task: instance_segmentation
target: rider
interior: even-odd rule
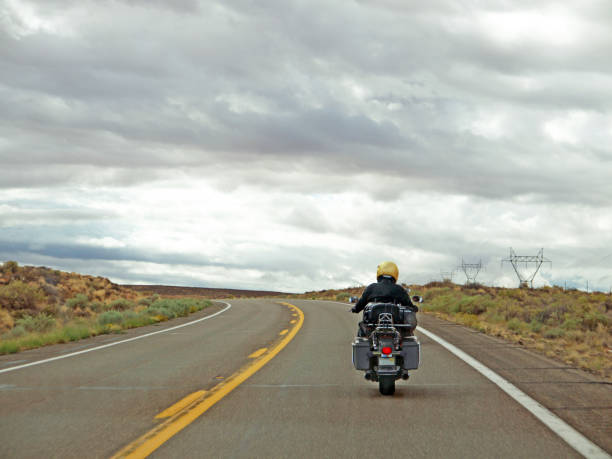
[[[358,302],[351,310],[354,314],[363,310],[368,303],[373,302],[385,302],[399,304],[409,306],[414,312],[418,312],[418,307],[413,304],[406,290],[399,285],[396,284],[399,272],[396,264],[390,261],[386,261],[377,266],[377,282],[369,285],[365,290]]]

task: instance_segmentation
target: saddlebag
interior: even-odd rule
[[[416,313],[408,308],[402,308],[401,312],[402,318],[402,323],[409,326],[410,327],[408,327],[411,333],[416,329],[417,325],[417,320]]]
[[[420,344],[416,337],[412,336],[404,339],[402,343],[401,355],[403,359],[403,363],[402,368],[406,370],[418,369],[420,361]]]
[[[368,339],[366,338],[357,337],[352,344],[352,348],[353,352],[352,358],[355,369],[360,370],[369,370],[370,348],[370,344]]]

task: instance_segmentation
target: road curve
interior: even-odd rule
[[[108,457],[157,424],[156,415],[187,395],[199,390],[211,388],[249,361],[248,356],[254,351],[274,341],[292,318],[289,309],[272,302],[255,300],[232,305],[231,309],[211,319],[171,331],[64,359],[0,374],[0,457]],[[0,368],[8,368],[25,360],[29,362],[111,342],[125,339],[127,335],[108,335],[66,345],[57,345],[0,358]],[[219,306],[179,320],[129,331],[128,336],[148,333],[193,320],[223,309]]]
[[[358,318],[347,312],[348,306],[326,302],[292,300],[305,313],[304,325],[292,341],[269,363],[156,450],[151,457],[352,457],[357,456],[392,457],[580,457],[574,450],[488,380],[427,337],[421,336],[423,363],[407,382],[398,382],[395,397],[381,397],[376,386],[352,368],[350,345]],[[0,375],[0,457],[109,457],[159,423],[155,416],[190,393],[210,389],[248,362],[248,355],[276,340],[292,317],[289,309],[271,300],[232,300],[232,308],[215,318],[188,327],[63,360]],[[61,352],[62,345],[9,357],[32,360],[39,353]],[[1,366],[10,358],[2,357]]]

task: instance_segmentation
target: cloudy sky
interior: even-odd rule
[[[0,259],[110,277],[119,282],[301,291],[364,284],[373,281],[376,265],[387,258],[398,262],[402,282],[425,283],[464,262],[484,264],[478,279],[488,284],[514,286],[517,282],[512,266],[500,264],[512,246],[518,255],[535,255],[541,247],[553,265],[544,265],[534,284],[555,284],[607,290],[612,286],[612,7],[610,0],[429,0],[327,1],[69,0],[0,0]],[[453,279],[464,282],[461,271]]]

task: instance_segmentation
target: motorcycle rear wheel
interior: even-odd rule
[[[379,390],[382,395],[393,395],[395,391],[395,378],[392,376],[384,376],[379,378]]]

